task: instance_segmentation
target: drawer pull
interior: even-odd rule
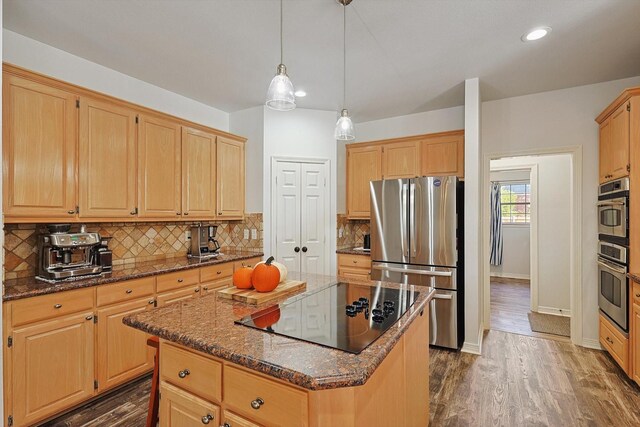
[[[63,306],[60,304],[55,304],[54,307],[55,309],[59,309]]]
[[[613,345],[614,344],[611,338],[607,336],[605,339],[606,339],[606,341]]]
[[[185,280],[181,278],[177,279],[178,284],[179,283],[181,283]]]
[[[153,299],[152,299],[148,301],[148,304],[153,305],[151,304],[155,304],[155,300]]]
[[[636,298],[640,298],[640,293],[636,293],[635,296]]]
[[[126,292],[126,294],[131,294],[133,292],[132,289],[128,289],[124,292]]]
[[[262,398],[258,397],[256,399],[251,402],[251,407],[256,410],[260,409],[260,407],[264,404],[264,400]]]
[[[217,271],[216,274],[219,275],[223,272],[220,271]]]
[[[208,291],[210,289],[206,286],[202,288],[204,291]]]
[[[203,416],[201,420],[203,424],[209,424],[212,419],[213,421],[214,417],[209,412],[207,415]]]
[[[191,374],[190,373],[189,369],[185,369],[181,371],[180,370],[178,374],[179,378],[183,379],[187,376]]]
[[[358,261],[357,260],[353,260],[353,263],[356,264],[357,264]]]
[[[198,287],[194,289],[194,293],[195,291],[196,293],[200,291],[200,288]]]
[[[87,320],[91,320],[93,319],[93,315],[89,315],[84,318]]]

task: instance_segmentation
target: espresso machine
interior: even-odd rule
[[[189,258],[205,259],[214,257],[219,255],[220,246],[215,238],[217,230],[217,226],[213,225],[204,226],[199,224],[191,227],[190,236],[190,245],[188,255]]]
[[[47,281],[54,281],[101,273],[104,268],[96,262],[95,249],[101,245],[100,235],[96,232],[87,232],[84,224],[78,232],[70,232],[71,224],[51,224],[47,226],[47,232],[38,236],[38,278]]]

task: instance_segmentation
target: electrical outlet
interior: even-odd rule
[[[344,228],[342,227],[340,227],[339,232],[339,238],[342,238],[344,234]]]
[[[247,240],[249,239],[249,231],[248,229],[244,229],[244,239]]]
[[[253,228],[255,229],[251,229],[251,237],[252,239],[256,239],[258,238],[257,233],[257,229]]]
[[[185,240],[185,242],[189,241],[191,237],[190,235],[190,231],[185,231],[185,236],[184,234]]]

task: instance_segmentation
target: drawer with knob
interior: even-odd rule
[[[153,277],[130,280],[113,284],[101,285],[96,288],[96,299],[98,307],[120,302],[126,301],[145,296],[149,296],[153,294],[155,289],[155,278]]]
[[[227,263],[216,264],[200,268],[200,281],[201,283],[213,281],[229,277],[232,277],[234,270],[234,266],[232,262]]]
[[[371,260],[369,256],[360,255],[338,254],[338,266],[341,267],[360,268],[370,270],[371,268]]]
[[[221,427],[261,427],[260,425],[246,419],[238,415],[231,412],[225,410],[223,416],[224,422]]]
[[[12,302],[11,323],[13,327],[48,319],[85,310],[93,310],[94,288],[86,288],[77,290],[56,293],[18,300]]]
[[[612,324],[600,313],[599,334],[600,342],[625,372],[628,372],[629,355],[628,338]]]
[[[201,288],[201,294],[202,296],[214,293],[218,290],[226,288],[233,286],[233,277],[228,277],[222,279],[206,283],[202,283]]]
[[[172,345],[162,341],[160,352],[160,379],[188,391],[208,400],[219,402],[222,400],[222,364],[219,362]]]
[[[219,406],[191,394],[185,391],[166,383],[162,383],[160,387],[161,396],[159,412],[160,426],[194,426],[203,425],[218,426],[222,425],[221,415],[221,411]]]
[[[306,392],[281,384],[269,379],[229,365],[225,365],[223,383],[225,398],[225,404],[236,412],[252,420],[270,425],[280,425],[284,426],[293,425],[306,425],[308,417],[308,400]]]
[[[253,268],[256,264],[262,260],[261,257],[257,257],[253,258],[237,261],[234,264],[234,270],[236,270],[243,267],[251,267]]]
[[[636,282],[631,282],[633,285],[632,290],[632,294],[633,300],[636,304],[640,304],[640,284]]]
[[[191,285],[198,285],[200,277],[198,269],[190,269],[192,270],[187,270],[164,274],[157,276],[157,291],[158,293],[176,289]]]

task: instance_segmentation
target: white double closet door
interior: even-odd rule
[[[328,244],[327,237],[330,231],[328,185],[327,181],[328,173],[328,165],[324,163],[313,163],[289,161],[277,161],[275,169],[275,219],[276,259],[286,265],[287,270],[310,274],[329,274]]]

